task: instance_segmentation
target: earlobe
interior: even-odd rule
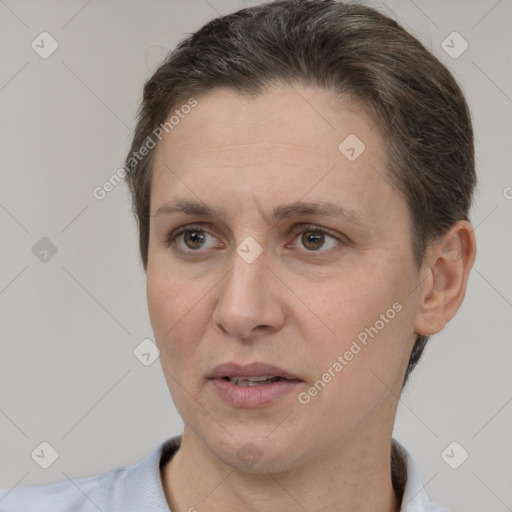
[[[415,325],[415,333],[423,335],[432,335],[442,330],[453,317],[461,305],[465,295],[469,273],[476,256],[476,243],[473,229],[470,223],[466,221],[458,221],[440,240],[434,243],[429,247],[421,273],[422,281],[420,288],[419,305]]]

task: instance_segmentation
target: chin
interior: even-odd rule
[[[298,448],[303,449],[304,445],[288,434],[285,438],[281,438],[277,435],[271,439],[267,434],[256,433],[253,429],[244,428],[231,436],[224,431],[221,439],[216,439],[209,436],[206,441],[211,451],[220,461],[234,469],[244,472],[255,474],[275,473],[285,471],[294,468],[303,454],[298,454]],[[269,428],[267,432],[272,432]]]

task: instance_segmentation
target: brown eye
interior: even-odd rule
[[[211,234],[206,231],[200,226],[192,226],[183,227],[176,231],[170,234],[166,242],[166,246],[177,245],[179,249],[185,252],[198,252],[202,249],[210,249],[216,246],[215,239]]]
[[[203,231],[193,229],[195,230],[187,230],[183,232],[183,240],[189,249],[199,249],[204,242],[206,238]]]
[[[301,240],[303,244],[307,249],[314,250],[318,250],[325,242],[325,238],[324,233],[311,231],[305,231],[302,236]]]
[[[314,225],[298,225],[293,230],[294,233],[301,235],[296,238],[295,242],[299,241],[303,248],[305,248],[306,252],[316,252],[321,253],[328,252],[332,249],[336,250],[336,246],[343,246],[344,242],[342,236],[338,236],[318,227]]]

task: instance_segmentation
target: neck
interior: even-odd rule
[[[325,453],[316,453],[313,458],[284,472],[249,473],[229,466],[220,461],[196,435],[185,426],[180,449],[162,470],[165,494],[172,512],[192,512],[200,510],[215,512],[227,512],[243,510],[249,512],[303,510],[314,510],[320,512],[344,512],[360,510],[367,512],[398,512],[400,504],[392,486],[390,452],[391,435],[378,438],[366,436],[360,431],[355,439],[342,439]]]

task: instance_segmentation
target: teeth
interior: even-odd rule
[[[234,377],[227,379],[230,383],[241,386],[251,386],[266,385],[276,381],[280,378],[279,377],[271,376],[262,376],[260,377]]]

